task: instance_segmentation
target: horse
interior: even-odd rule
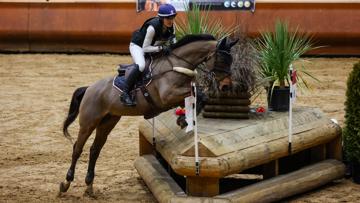
[[[65,137],[70,138],[68,131],[69,125],[79,117],[79,129],[77,139],[73,146],[73,150],[71,164],[67,172],[65,181],[60,183],[60,194],[66,192],[74,178],[76,163],[82,152],[84,144],[96,128],[96,133],[95,138],[90,150],[87,174],[85,180],[87,187],[85,194],[89,195],[93,195],[93,182],[95,174],[94,170],[98,156],[107,139],[108,135],[119,121],[122,116],[136,116],[143,115],[148,119],[160,113],[181,105],[186,97],[190,95],[191,89],[190,83],[194,80],[195,70],[202,66],[199,71],[204,71],[211,76],[218,82],[230,76],[230,67],[232,62],[232,58],[230,52],[231,48],[237,41],[231,41],[226,38],[218,41],[212,36],[203,34],[201,35],[189,35],[184,37],[175,44],[171,45],[172,51],[167,55],[162,55],[156,58],[152,62],[152,81],[145,88],[148,95],[153,102],[150,102],[146,99],[141,90],[135,88],[134,92],[137,103],[135,107],[124,106],[120,101],[119,96],[121,92],[113,87],[113,76],[98,81],[88,87],[80,87],[75,90],[72,97],[68,114],[63,124],[63,133]]]

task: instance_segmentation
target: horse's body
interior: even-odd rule
[[[67,173],[66,182],[60,184],[60,192],[66,192],[74,178],[75,168],[77,160],[80,156],[84,145],[91,133],[96,129],[96,136],[90,150],[89,165],[87,175],[85,181],[88,186],[86,192],[92,195],[92,187],[95,165],[101,149],[105,143],[108,135],[115,126],[122,116],[131,116],[148,115],[148,117],[155,115],[181,104],[186,96],[190,95],[190,83],[193,78],[185,74],[173,71],[173,67],[184,67],[190,70],[194,70],[200,63],[206,61],[208,71],[212,71],[216,76],[220,77],[221,72],[228,72],[230,68],[230,64],[225,63],[226,67],[213,67],[216,62],[221,61],[221,57],[229,57],[229,53],[231,46],[236,43],[228,44],[225,39],[218,43],[213,37],[206,35],[201,35],[197,36],[190,36],[181,41],[173,47],[174,49],[172,54],[168,56],[163,56],[153,61],[153,81],[146,87],[151,96],[154,104],[147,102],[140,90],[136,90],[136,99],[137,103],[136,107],[129,107],[122,104],[119,99],[120,92],[112,86],[113,77],[109,77],[99,81],[88,87],[79,88],[74,92],[70,107],[69,114],[64,123],[63,131],[65,136],[69,136],[67,128],[76,118],[78,114],[80,127],[77,140],[74,145],[71,165]]]

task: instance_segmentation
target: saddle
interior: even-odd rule
[[[128,76],[129,72],[134,68],[135,68],[135,64],[119,64],[118,67],[117,72],[118,70],[118,75],[114,77],[113,82],[113,86],[121,92],[123,92],[123,91],[125,84],[125,80]],[[151,82],[152,76],[152,69],[151,65],[152,59],[150,56],[146,61],[146,65],[144,70],[138,79],[135,85],[134,90],[144,86],[148,86]],[[134,96],[135,91],[131,91],[131,96]]]
[[[155,113],[158,108],[157,107],[146,87],[151,83],[152,79],[152,65],[153,58],[149,56],[146,60],[146,65],[144,70],[139,78],[138,78],[134,88],[130,93],[130,95],[135,101],[136,91],[138,89],[140,89],[144,97],[149,104],[154,108],[151,109],[156,110],[151,112],[147,112],[144,116],[145,119],[149,119],[159,114],[160,113]],[[135,68],[135,64],[119,64],[118,67],[118,75],[114,77],[113,82],[113,87],[122,92],[124,88],[125,84],[125,80],[128,76],[129,73],[131,69]]]

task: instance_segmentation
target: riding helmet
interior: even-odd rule
[[[167,18],[168,17],[176,16],[177,12],[176,14],[176,9],[170,4],[164,4],[160,5],[158,12],[158,16],[161,17]]]

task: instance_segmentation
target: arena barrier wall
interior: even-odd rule
[[[100,0],[96,1],[82,0],[18,0],[8,1],[0,0],[0,52],[78,52],[91,53],[95,52],[128,53],[128,46],[132,31],[140,27],[146,18],[156,15],[156,12],[146,12],[136,13],[136,5],[135,0]],[[360,55],[360,0],[257,0],[255,13],[240,11],[212,11],[211,16],[215,18],[221,18],[225,26],[239,25],[243,31],[252,37],[258,36],[260,31],[268,30],[274,27],[274,22],[278,19],[285,19],[292,25],[299,26],[300,31],[306,31],[312,35],[317,44],[324,47],[309,54],[334,55]],[[180,18],[184,17],[183,13],[179,13]]]

